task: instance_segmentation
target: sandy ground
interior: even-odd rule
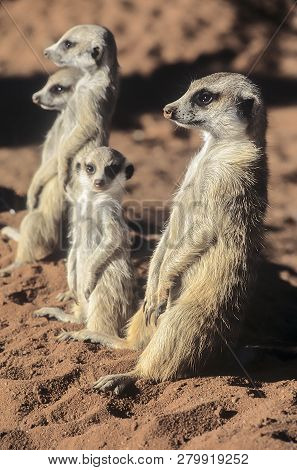
[[[95,345],[74,343],[60,344],[54,341],[62,326],[59,322],[31,318],[32,310],[45,305],[60,305],[55,296],[66,288],[64,252],[44,262],[20,268],[11,276],[0,280],[0,404],[0,449],[295,449],[297,445],[297,393],[296,376],[297,354],[280,352],[276,345],[295,345],[297,334],[297,179],[296,142],[297,100],[292,88],[296,74],[295,14],[289,17],[290,28],[283,31],[257,66],[255,77],[263,87],[269,108],[268,148],[270,165],[269,209],[267,219],[266,260],[259,272],[259,281],[241,338],[241,344],[275,345],[274,349],[249,354],[246,366],[255,383],[248,382],[235,362],[229,370],[213,375],[157,384],[139,381],[131,397],[118,398],[93,392],[91,383],[104,374],[124,371],[131,368],[137,358],[136,353],[107,350]],[[85,1],[83,10],[79,1],[5,1],[5,6],[29,39],[39,58],[21,41],[17,31],[3,10],[0,15],[3,38],[0,51],[2,75],[0,93],[7,113],[0,139],[0,224],[18,226],[24,214],[24,197],[33,173],[38,166],[42,137],[50,122],[51,115],[32,106],[29,97],[44,80],[43,67],[54,70],[41,56],[42,49],[69,27],[78,22],[103,22],[115,32],[123,76],[122,90],[110,144],[120,150],[135,164],[136,172],[128,187],[125,203],[134,239],[133,259],[137,270],[140,296],[145,282],[148,258],[158,236],[171,196],[200,140],[197,133],[180,131],[162,118],[160,110],[169,99],[180,94],[190,77],[213,70],[248,70],[266,43],[274,24],[274,17],[283,18],[291,2],[283,2],[283,11],[271,10],[271,20],[264,22],[247,17],[247,11],[224,1],[197,2],[193,0],[159,1]],[[0,268],[13,260],[16,243],[0,240]],[[278,50],[277,67],[272,63]]]

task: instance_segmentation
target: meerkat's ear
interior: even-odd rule
[[[126,177],[127,180],[131,178],[133,176],[134,172],[134,166],[133,164],[129,164],[125,169],[125,173]]]
[[[249,121],[252,116],[254,112],[254,109],[256,105],[256,101],[255,97],[240,97],[236,105],[237,109],[238,116],[242,119]]]

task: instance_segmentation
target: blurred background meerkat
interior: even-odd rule
[[[72,204],[71,241],[71,249],[69,253],[67,266],[69,287],[76,301],[73,307],[73,315],[65,314],[60,308],[42,308],[35,312],[34,316],[48,316],[65,322],[78,323],[84,323],[86,328],[80,331],[64,332],[60,335],[59,340],[69,339],[88,340],[93,338],[94,333],[101,333],[119,335],[123,334],[123,328],[133,312],[135,305],[135,291],[134,272],[132,266],[130,254],[130,242],[128,228],[123,218],[121,203],[127,179],[132,177],[134,170],[133,165],[127,162],[126,158],[116,150],[106,147],[102,147],[90,152],[84,148],[76,158],[76,169],[71,180],[71,184],[67,186],[67,196]]]
[[[64,137],[57,153],[57,161],[48,161],[39,177],[31,187],[29,198],[32,205],[36,204],[41,189],[48,180],[58,172],[61,187],[65,188],[69,179],[71,170],[71,164],[76,154],[83,146],[91,144],[98,146],[108,145],[111,121],[118,95],[119,77],[119,68],[117,58],[117,49],[113,34],[107,29],[98,25],[78,25],[68,31],[54,44],[43,51],[45,56],[59,66],[73,66],[81,69],[85,73],[76,87],[76,91],[69,103],[68,111],[64,114],[65,130]]]
[[[265,136],[266,130],[266,113],[259,89],[245,76],[234,73],[217,73],[193,82],[187,92],[180,99],[164,107],[164,116],[180,126],[201,129],[204,135],[204,143],[201,149],[192,159],[180,188],[174,198],[170,217],[165,231],[150,263],[144,306],[133,317],[129,326],[126,339],[103,336],[96,338],[101,344],[116,348],[130,348],[143,351],[133,372],[103,377],[94,386],[102,391],[113,390],[118,393],[129,383],[140,377],[158,380],[176,379],[200,372],[205,366],[224,346],[235,342],[256,272],[256,263],[263,244],[264,219],[267,202],[267,166]]]
[[[29,212],[22,221],[19,232],[14,228],[7,226],[3,228],[1,232],[3,236],[13,239],[18,242],[17,252],[15,262],[0,271],[2,275],[7,274],[23,263],[36,261],[45,257],[52,253],[57,247],[59,242],[60,228],[60,224],[62,220],[63,204],[64,195],[58,184],[57,174],[51,179],[41,191],[38,198],[38,206],[34,208],[28,199],[28,208]],[[42,149],[41,162],[40,168],[36,171],[31,184],[34,185],[34,181],[38,179],[43,165],[48,161],[56,158],[56,154],[64,131],[64,113],[70,98],[74,93],[76,84],[83,74],[79,69],[72,67],[66,67],[58,70],[50,76],[44,87],[39,91],[33,94],[32,99],[35,104],[46,110],[54,110],[60,112],[59,113],[47,135]]]

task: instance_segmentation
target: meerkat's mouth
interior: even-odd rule
[[[178,125],[178,126],[189,129],[202,126],[204,123],[205,125],[205,120],[199,120],[185,121],[173,119],[171,119],[171,121]]]
[[[39,103],[39,105],[42,109],[49,110],[54,110],[57,108],[53,105],[50,105],[42,103]]]
[[[52,55],[51,57],[50,55],[50,60],[52,60],[53,61],[55,65],[60,66],[65,66],[63,65],[67,66],[67,63],[60,57],[56,57]]]

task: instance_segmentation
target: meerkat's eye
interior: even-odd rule
[[[63,45],[65,49],[69,49],[75,46],[75,43],[69,40],[65,40],[63,43]]]
[[[194,102],[200,106],[205,106],[209,104],[213,101],[214,97],[214,95],[210,92],[206,90],[200,90],[200,91],[196,93],[193,97]]]
[[[90,175],[94,174],[96,170],[95,164],[94,166],[92,163],[88,163],[90,164],[86,164],[85,169],[86,167],[86,172]]]
[[[67,89],[61,85],[57,84],[58,85],[54,85],[49,89],[50,93],[56,95],[64,93],[64,91]]]

